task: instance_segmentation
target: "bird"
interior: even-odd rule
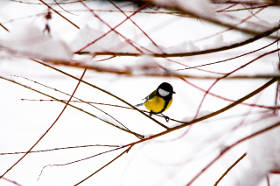
[[[166,82],[163,82],[158,86],[156,90],[155,90],[150,94],[144,98],[144,103],[141,103],[135,106],[139,106],[144,105],[146,109],[150,112],[149,115],[151,116],[154,114],[160,114],[167,110],[173,102],[172,95],[176,93],[173,90],[173,89],[172,85]],[[165,117],[166,121],[167,121],[170,119],[167,117]]]

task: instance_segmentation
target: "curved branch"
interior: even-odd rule
[[[181,7],[174,5],[175,6],[162,5],[158,5],[155,1],[151,0],[144,0],[158,6],[162,7],[163,8],[174,10],[178,11],[179,13],[187,15],[191,17],[203,20],[207,22],[212,23],[216,25],[224,27],[238,31],[239,31],[246,34],[254,35],[258,35],[260,33],[254,30],[255,29],[250,29],[237,27],[231,24],[223,22],[217,19],[205,16],[205,15],[198,14],[192,11],[184,9]],[[271,36],[268,38],[273,39],[271,38],[275,39],[278,37]]]
[[[240,47],[253,42],[270,35],[276,31],[280,29],[280,24],[268,30],[260,33],[256,33],[256,35],[250,38],[243,41],[227,45],[215,48],[212,48],[199,51],[182,52],[174,53],[151,53],[147,54],[154,57],[168,58],[166,57],[180,57],[193,56],[207,54],[218,52],[219,52]],[[99,52],[91,53],[87,52],[77,53],[75,54],[90,54],[95,56],[102,55],[122,56],[133,56],[135,57],[143,55],[144,54],[138,53],[133,53],[125,52],[127,53],[119,52],[103,51],[105,52]],[[275,37],[275,39],[280,39],[277,37]]]
[[[193,120],[188,122],[182,122],[182,124],[169,129],[160,133],[155,134],[138,141],[126,145],[124,146],[128,146],[138,144],[164,135],[172,132],[186,127],[191,125],[196,124],[200,122],[218,115],[238,105],[242,102],[252,97],[265,89],[278,80],[274,78],[272,79],[257,89],[253,91],[245,96],[223,108],[209,114]],[[279,124],[280,126],[280,121]]]
[[[119,126],[115,125],[112,123],[93,114],[78,107],[69,103],[68,106],[69,106],[82,112],[88,115],[98,119],[112,126],[121,130],[129,133],[134,135],[135,136],[139,138],[143,138],[143,135],[141,135],[137,133],[126,129]],[[64,104],[66,103],[65,100],[61,100],[54,97],[50,95],[44,93],[38,90],[32,88],[26,85],[19,83],[16,81],[0,76],[0,79],[2,79],[16,84],[33,91],[50,98],[56,101],[60,102]],[[79,79],[78,77],[77,79]]]
[[[86,70],[85,68],[80,78],[77,79],[79,79],[77,84],[74,89],[70,97],[65,104],[63,108],[51,125],[45,131],[35,142],[27,151],[24,155],[23,155],[14,163],[5,171],[4,172],[4,173],[0,175],[0,179],[2,178],[9,172],[25,158],[38,144],[47,134],[53,128],[64,112],[69,105],[70,102],[77,90],[80,84],[82,79],[84,76],[86,72]],[[0,76],[3,79],[8,80],[4,78],[3,78]]]

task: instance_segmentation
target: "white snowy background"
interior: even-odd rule
[[[78,81],[68,76],[36,62],[32,59],[42,61],[74,76],[80,78],[84,70],[76,65],[92,67],[85,72],[84,80],[113,94],[133,105],[137,104],[163,81],[171,83],[176,93],[171,107],[164,114],[171,118],[169,122],[158,116],[152,117],[169,127],[174,127],[182,124],[171,120],[188,121],[214,112],[251,93],[273,78],[255,78],[260,75],[275,76],[279,78],[279,60],[277,51],[270,54],[265,54],[278,48],[276,31],[270,38],[265,37],[243,46],[214,53],[189,56],[167,57],[153,57],[153,54],[167,54],[199,51],[231,45],[255,36],[235,29],[222,32],[228,28],[210,21],[215,20],[260,33],[279,25],[279,7],[273,6],[254,8],[242,3],[229,7],[230,3],[212,3],[206,0],[154,0],[158,7],[146,7],[118,26],[126,17],[109,1],[38,1],[1,0],[0,5],[0,102],[0,174],[4,174],[24,153],[15,152],[26,152],[54,122],[65,105],[41,94],[14,83],[18,82],[57,99],[67,101],[77,85]],[[166,130],[144,115],[132,109],[128,105],[97,89],[81,83],[74,96],[82,100],[73,98],[71,104],[91,114],[86,113],[68,106],[54,126],[32,151],[57,149],[44,152],[31,152],[0,180],[0,185],[22,185],[27,186],[40,185],[74,185],[112,160],[127,148],[98,155],[100,153],[140,140],[131,134],[113,127],[102,120],[124,127],[105,113],[111,115],[132,131],[147,137],[157,134]],[[80,185],[149,186],[177,186],[186,185],[210,162],[228,147],[253,133],[279,122],[280,118],[277,110],[270,108],[278,106],[276,82],[246,101],[218,115],[197,123],[190,127],[186,127],[135,145],[118,159],[84,182]],[[201,186],[214,185],[221,175],[239,158],[246,152],[246,156],[222,179],[219,185],[263,186],[280,184],[280,175],[275,173],[280,171],[280,128],[276,127],[236,145],[229,150],[190,185]],[[198,109],[205,92],[195,87],[207,90],[216,79],[259,57],[257,60],[232,74],[232,76],[248,76],[252,78],[222,79],[210,90],[213,95],[207,94],[198,113]],[[115,4],[128,15],[134,14],[139,7],[128,1]],[[273,42],[270,46],[239,58],[229,60],[222,63],[195,68],[185,68],[211,63],[240,55],[263,47]],[[43,2],[49,5],[76,25],[70,23],[50,9],[52,19],[46,20],[48,8]],[[167,73],[202,77],[199,79],[185,78],[190,84],[177,77],[166,76]],[[117,70],[131,74],[123,75],[94,70],[95,69]],[[116,53],[116,57],[109,55],[92,55],[99,52],[107,52]],[[82,47],[105,34],[105,36],[88,47]],[[87,53],[74,54],[82,48]],[[121,54],[135,54],[140,52],[145,55],[117,55]],[[191,14],[200,15],[201,19],[189,16]],[[253,16],[241,24],[239,23],[248,16]],[[49,24],[50,33],[43,29]],[[160,6],[174,8],[178,9],[165,9]],[[109,30],[117,26],[116,32]],[[65,147],[77,147],[68,149],[59,149]],[[268,3],[259,1],[253,1],[259,3]],[[65,95],[60,90],[70,95]]]

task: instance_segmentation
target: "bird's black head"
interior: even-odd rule
[[[157,93],[161,96],[163,97],[171,95],[175,93],[173,90],[173,88],[169,83],[165,82],[161,83],[157,89]]]

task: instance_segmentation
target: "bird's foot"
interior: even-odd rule
[[[162,115],[166,121],[167,122],[169,122],[170,118],[167,116],[162,114]]]

